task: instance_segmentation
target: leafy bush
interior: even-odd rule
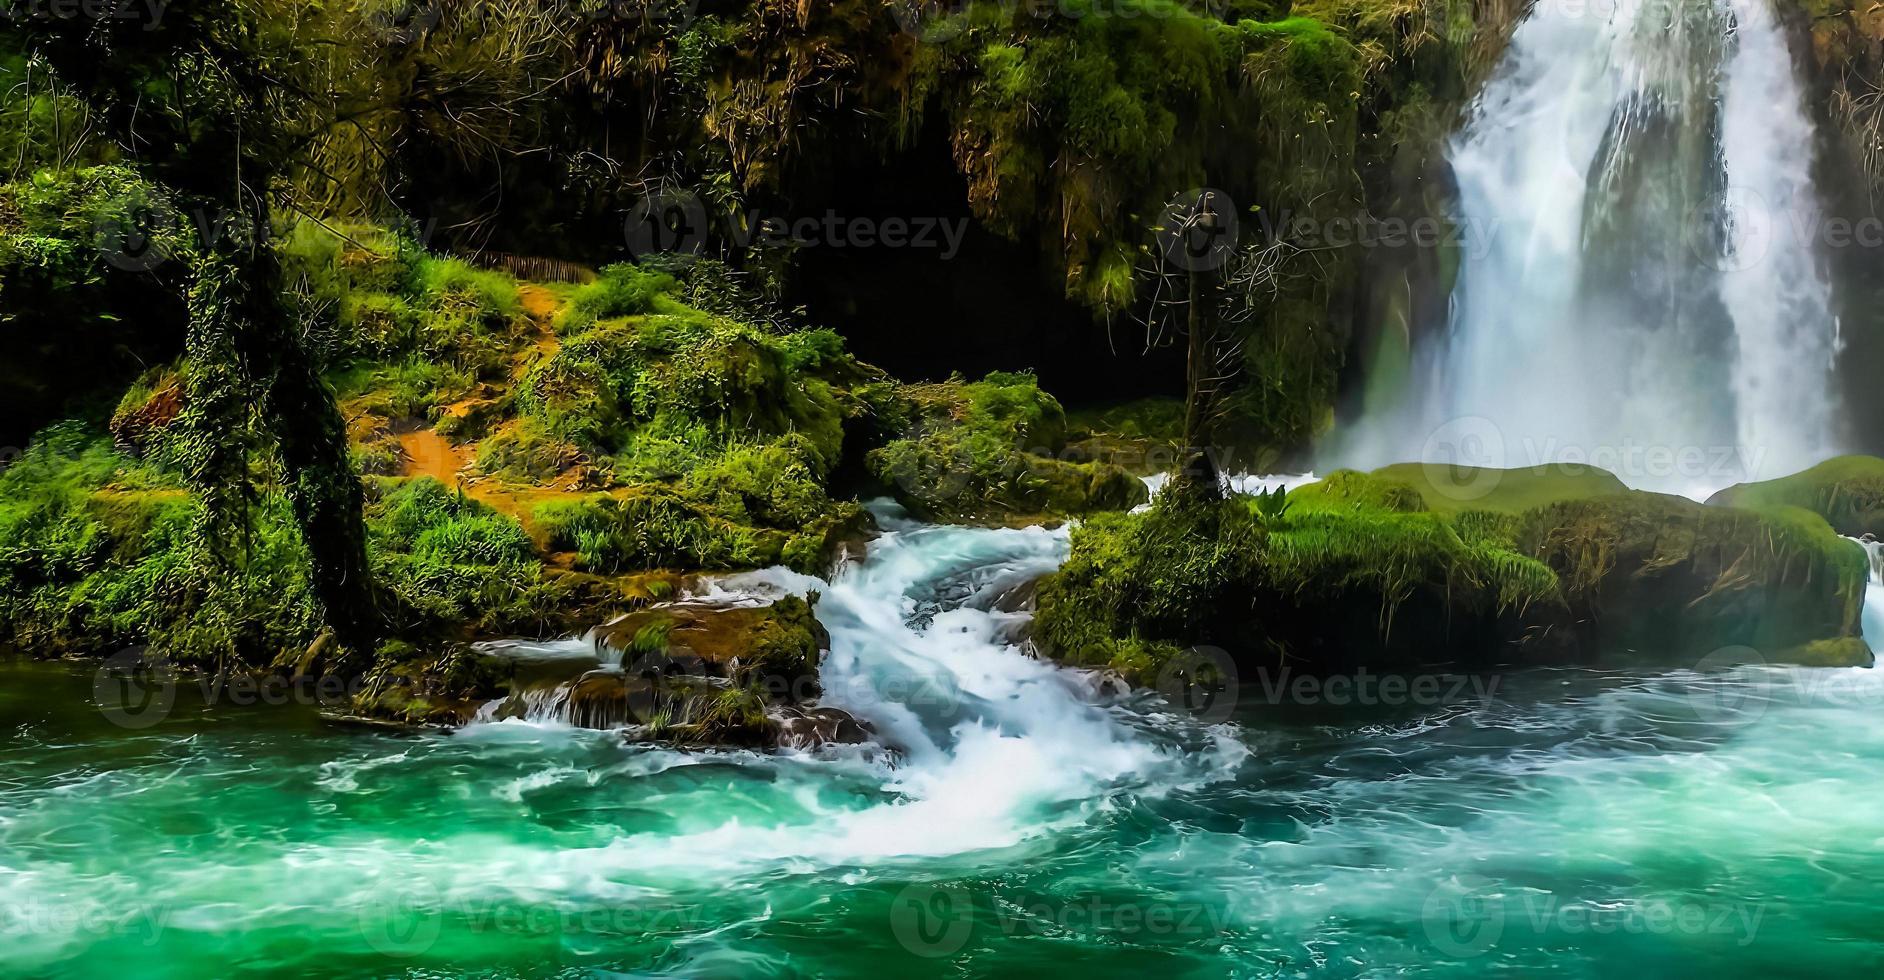
[[[395,629],[419,636],[462,628],[528,622],[548,612],[555,598],[553,589],[544,580],[536,549],[518,522],[429,478],[375,481],[378,496],[367,511],[371,553],[382,590],[390,598]]]
[[[194,529],[201,506],[168,475],[117,453],[102,434],[74,422],[47,429],[21,458],[0,474],[0,636],[35,652],[104,654],[132,645],[150,645],[179,662],[266,664],[283,651],[303,648],[317,632],[316,608],[305,579],[306,558],[284,499],[267,495],[252,507],[248,536],[233,548],[236,568],[216,568],[195,547]]]
[[[633,264],[621,263],[603,267],[595,281],[577,289],[556,322],[557,332],[567,334],[578,333],[605,319],[684,308],[666,298],[679,289],[679,283],[668,274],[643,270]]]
[[[1128,508],[1146,499],[1143,484],[1118,467],[1105,463],[1062,460],[1047,455],[1065,444],[1066,418],[1057,400],[1039,389],[1033,375],[995,372],[978,382],[907,386],[905,390],[915,405],[915,419],[902,434],[867,454],[868,470],[917,516],[939,520],[977,518],[1010,514],[1074,514],[1095,510]]]

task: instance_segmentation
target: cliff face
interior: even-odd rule
[[[1796,4],[1782,4],[1793,27],[1819,132],[1819,190],[1826,216],[1821,238],[1828,266],[1840,286],[1841,335],[1847,345],[1841,364],[1853,444],[1872,450],[1884,444],[1884,392],[1875,384],[1876,368],[1884,363],[1884,275],[1877,260],[1884,254],[1884,106],[1884,7],[1867,0],[1802,0]]]
[[[1242,339],[1242,377],[1225,432],[1270,460],[1325,430],[1351,349],[1369,349],[1401,303],[1364,285],[1383,278],[1420,293],[1417,303],[1444,302],[1445,250],[1374,248],[1375,219],[1438,219],[1445,201],[1436,150],[1497,58],[1522,5],[1514,0],[1367,0],[897,4],[853,1],[827,4],[738,3],[698,17],[591,21],[576,31],[571,92],[547,146],[508,171],[503,220],[477,222],[484,246],[593,261],[635,257],[663,245],[726,256],[844,335],[860,355],[907,377],[1034,367],[1045,385],[1077,402],[1178,393],[1183,376],[1169,300],[1186,270],[1171,254],[1170,206],[1201,188],[1215,188],[1236,218],[1238,250],[1226,268]],[[421,212],[454,217],[471,186],[446,161],[412,185]],[[854,232],[892,220],[932,223],[931,248],[863,243]],[[622,235],[622,220],[646,219],[651,206],[684,226]],[[794,222],[819,218],[808,234],[766,235],[767,218]],[[616,165],[591,167],[598,151]]]

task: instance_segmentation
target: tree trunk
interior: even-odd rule
[[[267,239],[267,204],[255,199],[245,207],[223,213],[240,216],[220,223],[205,222],[191,296],[190,409],[195,418],[189,474],[208,506],[212,537],[229,524],[228,508],[244,505],[230,490],[245,485],[249,439],[243,435],[253,421],[274,437],[294,515],[309,555],[312,585],[337,641],[356,653],[372,654],[382,629],[366,553],[362,487],[350,460],[344,420],[283,305],[280,263]]]
[[[1222,498],[1222,477],[1216,465],[1211,439],[1221,372],[1218,329],[1219,284],[1218,280],[1219,230],[1214,197],[1207,191],[1199,200],[1186,226],[1184,239],[1189,268],[1187,274],[1187,361],[1186,402],[1183,432],[1185,457],[1174,481],[1180,492],[1197,499],[1214,500]]]

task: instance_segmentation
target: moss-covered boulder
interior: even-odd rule
[[[1854,537],[1863,535],[1884,536],[1884,459],[1868,456],[1854,455],[1833,458],[1799,473],[1768,481],[1739,484],[1722,490],[1710,498],[1708,503],[1747,508],[1798,507],[1821,516],[1840,534]]]
[[[817,705],[819,665],[830,639],[813,614],[811,600],[790,596],[767,605],[721,604],[692,600],[666,602],[620,616],[590,634],[591,644],[559,644],[553,658],[539,645],[528,645],[528,655],[512,655],[513,644],[487,644],[480,660],[483,678],[496,680],[484,689],[483,716],[493,720],[548,716],[581,727],[624,731],[630,738],[684,744],[809,747],[831,741],[860,740],[861,726],[837,709]],[[430,709],[440,700],[407,693],[404,700],[382,698],[366,710],[411,710],[408,703],[420,702]],[[446,678],[433,677],[405,685],[413,692],[439,689]],[[438,668],[463,669],[455,660],[440,660]]]
[[[623,662],[633,672],[644,672],[650,667],[665,673],[683,673],[723,679],[740,688],[760,687],[771,701],[790,703],[806,700],[819,693],[817,675],[823,652],[829,647],[829,635],[812,613],[812,602],[790,595],[767,606],[730,606],[684,602],[669,603],[621,616],[598,633],[599,642],[624,653]]]
[[[1658,658],[1696,659],[1723,647],[1748,645],[1772,662],[1822,661],[1831,653],[1821,642],[1855,638],[1869,569],[1862,550],[1841,539],[1818,515],[1792,508],[1743,509],[1705,506],[1680,497],[1635,493],[1555,504],[1524,514],[1517,539],[1521,551],[1547,564],[1558,577],[1560,590],[1573,613],[1574,649],[1616,650]],[[1861,645],[1847,651],[1843,662],[1870,662]]]
[[[1143,483],[1122,467],[1065,453],[1067,428],[1064,410],[1052,396],[1040,390],[1032,375],[996,372],[977,382],[954,381],[902,387],[900,393],[910,405],[908,424],[897,436],[867,455],[868,471],[917,517],[939,521],[981,521],[1043,516],[1058,517],[1134,507],[1149,497]]]
[[[1769,662],[1868,664],[1871,654],[1856,637],[1868,568],[1864,556],[1816,515],[1796,508],[1736,509],[1627,490],[1609,476],[1567,466],[1520,471],[1413,472],[1397,467],[1369,474],[1344,470],[1294,492],[1204,504],[1163,499],[1149,513],[1093,519],[1074,531],[1072,557],[1040,590],[1037,639],[1057,656],[1149,681],[1185,647],[1204,644],[1225,648],[1241,666],[1330,672],[1462,664],[1694,662],[1724,647],[1752,647]],[[1435,480],[1442,487],[1474,486],[1483,490],[1469,508],[1453,497],[1430,506]]]

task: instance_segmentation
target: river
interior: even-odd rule
[[[127,729],[97,707],[91,666],[7,662],[0,695],[0,975],[601,976],[1342,976],[1514,973],[1751,976],[1884,967],[1884,857],[1878,819],[1884,812],[1884,676],[1870,670],[1523,671],[1402,685],[1363,676],[1337,687],[1277,675],[1251,678],[1199,716],[1026,656],[1007,642],[1026,618],[1000,599],[1065,556],[1065,530],[930,527],[891,520],[892,530],[828,585],[777,571],[734,577],[718,587],[755,593],[816,587],[833,646],[821,673],[830,699],[869,721],[897,754],[866,745],[813,753],[689,752],[625,744],[618,734],[517,719],[413,736],[327,726],[307,707],[238,706],[185,680],[160,723]]]

